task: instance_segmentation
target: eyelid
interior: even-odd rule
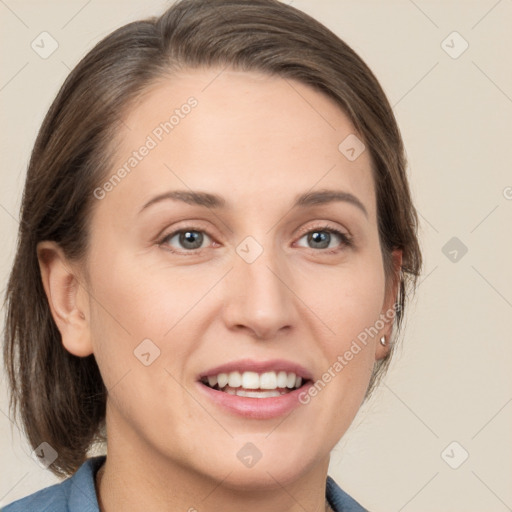
[[[351,239],[352,235],[346,230],[344,231],[343,229],[329,223],[329,221],[320,221],[319,223],[312,226],[304,227],[299,230],[300,236],[307,234],[312,231],[319,230],[317,231],[323,230],[327,230],[339,233],[340,234],[346,236],[347,239]]]
[[[300,233],[299,240],[305,235],[317,231],[325,231],[333,233],[341,239],[341,243],[339,248],[329,249],[315,249],[309,248],[310,251],[321,254],[336,254],[340,252],[345,248],[349,248],[354,246],[353,237],[349,232],[331,224],[327,221],[321,221],[317,225],[301,228]]]
[[[181,227],[176,227],[167,233],[165,229],[162,234],[157,237],[157,245],[165,245],[164,241],[173,237],[180,233],[188,231],[194,231],[204,233],[213,241],[215,241],[215,237],[211,234],[209,230],[201,226],[190,223]],[[173,252],[179,254],[194,254],[206,248],[201,249],[185,250],[169,249]]]

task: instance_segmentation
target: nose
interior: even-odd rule
[[[253,261],[247,260],[235,252],[233,269],[226,277],[225,299],[223,310],[224,321],[229,330],[248,331],[252,337],[264,340],[271,339],[279,336],[280,331],[291,330],[297,319],[296,297],[293,292],[292,276],[283,255],[276,255],[275,251],[270,248],[264,248],[263,252]]]

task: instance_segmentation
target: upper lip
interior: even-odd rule
[[[246,358],[226,363],[207,370],[203,372],[198,376],[198,381],[209,376],[215,376],[221,373],[229,373],[235,371],[243,372],[250,371],[261,373],[272,371],[278,372],[284,371],[288,373],[292,372],[306,380],[313,380],[312,373],[303,366],[294,362],[281,359],[277,359],[262,361],[258,361]]]

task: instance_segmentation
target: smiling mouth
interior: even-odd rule
[[[284,372],[286,371],[275,372],[274,371],[261,373],[253,372],[238,372],[222,373],[213,376],[203,377],[200,382],[211,389],[237,396],[253,398],[264,398],[277,397],[294,391],[308,384],[310,379],[304,379],[293,372]]]

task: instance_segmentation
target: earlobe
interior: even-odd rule
[[[89,318],[88,303],[85,291],[78,278],[77,273],[67,260],[62,250],[55,241],[42,241],[37,246],[37,253],[43,286],[48,300],[52,316],[62,337],[63,346],[72,354],[83,358],[93,353],[88,318]]]
[[[375,360],[384,359],[389,353],[391,349],[391,338],[393,330],[394,321],[396,314],[397,299],[401,281],[402,253],[402,249],[395,249],[392,253],[393,274],[391,278],[392,280],[388,288],[381,317],[385,325],[384,325],[379,334],[379,341],[376,346]]]

